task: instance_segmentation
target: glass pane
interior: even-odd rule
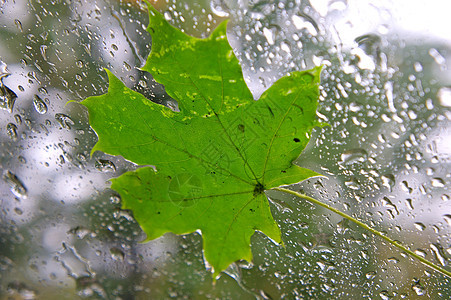
[[[148,243],[139,243],[146,238],[130,212],[121,210],[120,197],[109,188],[109,179],[139,167],[128,161],[99,152],[89,153],[98,138],[89,125],[87,112],[78,102],[87,97],[106,93],[108,85],[104,68],[108,68],[128,86],[155,102],[170,106],[177,105],[151,75],[140,70],[151,49],[151,36],[145,31],[148,21],[146,5],[138,1],[32,1],[0,1],[0,133],[1,201],[0,294],[2,299],[73,299],[78,297],[97,299],[223,298],[240,299],[318,298],[323,299],[399,298],[410,299],[421,296],[437,299],[451,298],[451,279],[430,269],[377,237],[329,211],[281,193],[268,192],[273,214],[283,233],[284,247],[276,245],[259,232],[252,237],[253,262],[235,262],[215,284],[203,261],[202,238],[199,234],[180,236],[169,234]],[[289,72],[323,65],[319,117],[331,126],[315,129],[311,142],[295,163],[325,175],[294,185],[295,189],[322,201],[372,226],[443,268],[450,271],[451,245],[451,204],[449,190],[451,155],[451,84],[450,60],[451,26],[448,1],[425,1],[267,0],[157,1],[153,4],[171,24],[196,37],[206,37],[222,20],[229,18],[228,38],[242,66],[246,81],[256,100],[272,83]]]

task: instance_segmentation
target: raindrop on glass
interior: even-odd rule
[[[363,162],[367,160],[367,156],[368,156],[367,152],[363,149],[352,149],[346,151],[342,153],[340,163],[347,165],[359,162]]]
[[[227,5],[225,0],[214,0],[210,2],[210,7],[213,13],[219,17],[228,17],[229,15],[229,9]]]
[[[9,137],[14,141],[16,141],[18,137],[17,132],[17,126],[13,123],[8,123],[6,127],[6,132]]]
[[[34,96],[33,104],[36,111],[40,114],[45,114],[48,110],[47,104],[37,95]]]
[[[60,113],[56,113],[58,114],[55,114],[55,118],[62,127],[67,129],[71,129],[71,125],[73,125],[75,124],[72,119],[68,116],[64,114]]]
[[[10,114],[13,110],[14,104],[17,97],[17,95],[0,81],[0,109],[7,110]]]
[[[9,185],[10,189],[11,192],[17,197],[24,199],[26,199],[28,194],[27,189],[20,179],[14,174],[10,171],[8,169],[3,175],[3,180]]]
[[[114,172],[116,171],[116,167],[114,163],[108,160],[102,159],[98,159],[95,164],[96,169],[102,172]]]
[[[118,249],[120,248],[112,247],[114,248],[110,248],[110,253],[113,260],[119,261],[123,261],[125,257],[125,255],[122,250]]]

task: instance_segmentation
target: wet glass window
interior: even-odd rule
[[[65,1],[0,1],[0,299],[11,299],[393,299],[451,299],[451,278],[424,265],[379,237],[330,211],[289,195],[268,191],[272,214],[282,230],[283,248],[258,231],[252,238],[253,262],[235,261],[215,283],[203,259],[202,236],[197,233],[179,236],[172,234],[144,243],[146,237],[130,211],[121,210],[121,198],[110,187],[109,179],[140,167],[120,157],[91,151],[98,138],[88,122],[88,112],[79,102],[88,97],[105,93],[109,87],[105,69],[110,70],[130,88],[154,102],[176,109],[177,103],[150,74],[141,70],[152,47],[152,38],[146,30],[148,20],[147,3],[130,0]],[[322,66],[318,119],[331,125],[314,129],[310,143],[295,163],[324,175],[296,184],[292,188],[317,199],[380,231],[445,270],[451,271],[451,205],[449,188],[451,177],[451,22],[449,1],[248,0],[244,1],[218,0],[205,1],[151,0],[152,4],[170,24],[195,37],[206,38],[224,19],[229,19],[227,37],[242,67],[245,79],[255,100],[278,79],[290,72]]]

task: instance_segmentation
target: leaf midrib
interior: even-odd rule
[[[268,147],[267,155],[266,155],[263,169],[262,174],[263,178],[263,182],[265,182],[265,176],[267,165],[271,151],[272,148],[276,137],[281,127],[292,108],[294,103],[297,102],[298,99],[301,93],[301,91],[299,91],[294,99],[289,106],[289,107],[279,123],[279,124],[271,139],[270,143]],[[272,100],[271,98],[268,99]]]
[[[249,169],[254,177],[255,182],[258,182],[257,176],[252,168],[232,139],[229,134],[221,120],[220,116],[215,110],[207,99],[204,94],[195,82],[190,73],[185,70],[180,62],[177,57],[178,56],[172,56],[174,63],[175,61],[179,68],[183,73],[188,74],[187,78],[189,79],[192,85],[197,91],[205,103],[211,110],[214,114],[218,121],[223,131],[226,135],[229,141],[233,145],[232,149],[236,152],[243,162]],[[218,55],[218,65],[221,79],[221,108],[224,103],[224,79],[222,71],[222,65],[219,61],[221,61],[220,51],[216,51]],[[249,183],[248,181],[232,173],[228,170],[225,170],[231,175],[239,179],[244,182]],[[254,185],[254,182],[249,184]],[[204,40],[200,40],[201,42]]]

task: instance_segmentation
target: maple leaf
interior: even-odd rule
[[[221,23],[207,39],[199,39],[188,36],[172,26],[149,4],[149,25],[147,30],[152,36],[152,49],[143,70],[150,72],[156,81],[164,85],[167,93],[178,102],[179,111],[154,103],[127,87],[108,70],[109,86],[108,94],[86,98],[82,103],[88,109],[90,124],[100,138],[92,150],[121,156],[140,165],[152,165],[156,167],[142,167],[112,180],[111,188],[121,194],[122,208],[132,210],[135,218],[147,235],[147,240],[155,239],[166,233],[184,234],[200,231],[202,235],[205,259],[212,267],[215,278],[233,262],[242,259],[252,261],[250,239],[256,230],[261,231],[277,243],[281,243],[281,232],[271,213],[265,190],[302,181],[319,174],[292,164],[308,143],[311,130],[320,124],[316,119],[317,100],[319,95],[320,68],[299,72],[293,72],[277,81],[255,102],[243,78],[241,67],[227,40],[226,33],[227,22]]]

